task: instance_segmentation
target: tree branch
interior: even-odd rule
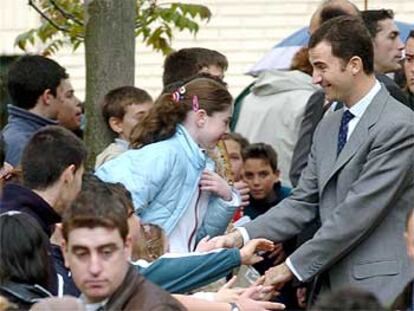
[[[61,7],[53,0],[49,0],[49,1],[56,10],[62,14],[62,16],[66,18],[71,20],[77,24],[81,26],[84,26],[84,23],[78,19],[72,14],[65,10]]]
[[[68,29],[57,24],[51,19],[40,9],[34,4],[33,0],[28,0],[28,2],[29,6],[33,7],[36,12],[37,12],[46,20],[54,27],[59,30],[63,32],[70,32],[67,30]]]

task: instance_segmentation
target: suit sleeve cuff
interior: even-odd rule
[[[250,241],[250,239],[249,235],[247,231],[244,227],[237,227],[236,230],[238,230],[242,236],[243,244],[244,245]]]
[[[303,279],[299,274],[293,265],[290,259],[290,257],[288,257],[285,262],[288,267],[297,279],[302,282],[303,280]]]

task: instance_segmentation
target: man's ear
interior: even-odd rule
[[[198,127],[202,127],[204,126],[207,119],[207,113],[204,109],[200,109],[195,112],[196,118],[196,123]]]
[[[64,263],[66,268],[70,269],[70,267],[68,261],[68,245],[66,240],[64,239],[62,239],[60,247],[64,258]]]
[[[115,133],[120,134],[123,132],[122,123],[122,119],[115,117],[110,117],[108,121],[110,127]]]
[[[71,164],[63,171],[60,178],[63,182],[64,183],[72,182],[74,178],[76,170],[76,168],[74,164]]]
[[[41,95],[40,97],[43,103],[44,104],[48,106],[49,105],[50,105],[52,100],[56,98],[55,97],[52,93],[50,89],[46,89]]]
[[[363,63],[360,57],[356,56],[354,56],[349,60],[348,65],[349,66],[350,66],[351,71],[354,76],[362,71],[363,71]]]

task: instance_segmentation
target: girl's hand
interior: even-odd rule
[[[221,177],[216,173],[208,170],[204,170],[201,176],[200,181],[200,189],[203,191],[209,191],[217,195],[226,201],[232,201],[232,190],[229,184]]]

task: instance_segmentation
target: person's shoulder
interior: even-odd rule
[[[2,132],[4,138],[6,142],[9,141],[15,141],[28,140],[35,132],[34,130],[30,128],[19,123],[8,123],[4,128]]]
[[[414,125],[414,111],[409,108],[404,104],[396,99],[390,94],[386,102],[382,116],[384,119],[388,119],[389,124],[393,124],[406,123]]]

